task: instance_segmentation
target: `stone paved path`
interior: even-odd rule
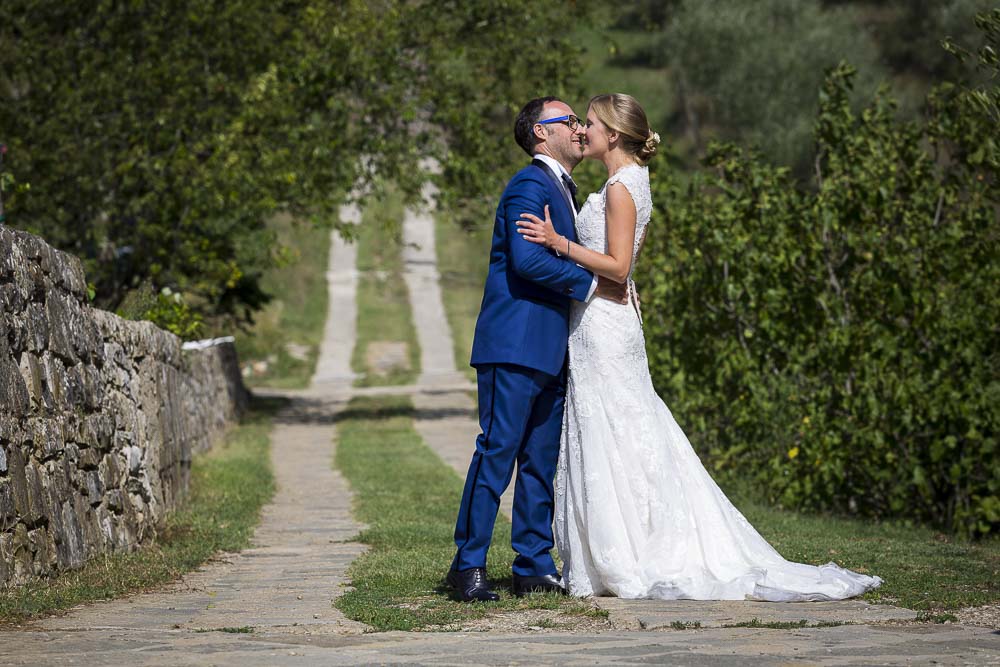
[[[336,230],[332,230],[327,274],[328,298],[328,313],[319,357],[312,381],[313,386],[331,384],[349,386],[355,376],[350,365],[356,333],[357,310],[356,297],[358,274],[356,267],[357,245],[345,241]],[[346,223],[357,224],[361,222],[361,212],[354,204],[341,207],[341,220]]]
[[[279,491],[266,509],[250,550],[222,557],[163,591],[92,605],[13,631],[0,632],[0,665],[286,665],[408,664],[473,665],[516,664],[682,664],[686,665],[805,664],[1000,664],[1000,633],[982,628],[920,624],[876,624],[893,617],[910,618],[913,612],[859,602],[794,605],[601,600],[617,629],[593,635],[540,630],[532,634],[476,633],[363,633],[366,628],[343,617],[330,603],[344,588],[346,566],[365,549],[349,541],[359,528],[350,514],[350,493],[344,480],[332,468],[336,415],[352,394],[412,393],[420,434],[444,460],[463,476],[478,432],[468,380],[455,370],[450,337],[434,287],[433,232],[425,215],[407,215],[407,238],[418,244],[407,252],[408,281],[415,312],[435,314],[417,318],[424,371],[415,387],[352,389],[349,359],[353,347],[356,279],[353,248],[334,240],[330,271],[330,314],[316,374],[310,390],[282,393],[293,401],[276,421],[271,452]],[[874,623],[790,630],[721,627],[750,619]],[[674,630],[670,623],[701,623],[701,629]],[[226,633],[221,629],[253,626],[253,633]]]
[[[986,630],[955,626],[939,628],[916,626],[902,628],[843,626],[789,631],[725,629],[655,632],[616,632],[585,636],[543,632],[528,634],[477,633],[380,633],[363,635],[282,633],[237,635],[141,629],[51,633],[45,640],[17,634],[17,650],[10,650],[11,636],[6,636],[0,665],[237,665],[244,667],[279,665],[308,666],[374,664],[481,665],[637,665],[660,664],[700,666],[791,665],[999,665],[995,638]]]
[[[403,230],[403,249],[404,277],[407,287],[421,355],[421,373],[418,383],[424,386],[466,384],[465,376],[458,373],[455,363],[452,337],[444,309],[437,267],[435,240],[435,220],[426,208],[421,209],[407,208],[404,213]],[[436,189],[428,184],[422,192],[428,208]]]
[[[241,652],[257,653],[270,640],[308,643],[318,636],[358,634],[367,628],[344,617],[331,603],[344,589],[346,568],[365,548],[349,541],[361,529],[351,515],[351,495],[346,482],[332,466],[335,415],[345,407],[351,393],[350,353],[355,339],[355,248],[333,235],[329,274],[329,317],[311,389],[277,394],[292,400],[275,419],[271,456],[277,488],[273,502],[264,508],[251,548],[237,554],[226,554],[161,591],[79,608],[65,615],[36,622],[19,632],[0,632],[0,646],[19,646],[17,651],[3,651],[0,664],[54,664],[76,662],[117,664],[139,662],[154,664],[205,664],[206,656],[221,651],[221,645],[235,644],[231,658]],[[253,627],[253,634],[220,633],[219,629]],[[356,222],[356,208],[344,211],[344,219]],[[177,652],[184,647],[192,656]],[[254,643],[240,641],[252,636]]]
[[[85,606],[62,616],[35,622],[18,632],[0,632],[0,665],[87,664],[231,664],[247,662],[240,654],[268,655],[273,643],[310,643],[315,637],[361,633],[365,627],[347,619],[332,604],[332,599],[344,590],[346,566],[365,550],[363,546],[349,541],[360,529],[350,514],[350,493],[345,480],[332,467],[334,427],[331,418],[346,402],[324,393],[300,392],[278,417],[272,435],[272,462],[278,489],[273,502],[265,508],[251,548],[237,554],[227,554],[159,592]],[[252,626],[253,634],[228,634],[219,629]],[[279,664],[272,656],[253,664]]]

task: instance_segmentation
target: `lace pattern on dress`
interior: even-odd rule
[[[610,594],[630,598],[699,599],[824,600],[851,597],[880,584],[881,579],[847,571],[831,563],[820,567],[787,562],[766,542],[730,502],[708,474],[671,413],[652,387],[641,322],[632,307],[594,297],[589,303],[574,302],[571,310],[567,391],[555,488],[557,546],[564,563],[564,578],[574,596]],[[606,252],[606,185],[623,182],[636,204],[637,220],[631,274],[652,210],[647,168],[636,165],[619,170],[599,192],[590,195],[576,218],[579,243],[599,252]]]

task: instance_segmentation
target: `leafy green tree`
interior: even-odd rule
[[[525,163],[525,155],[513,140],[513,122],[517,112],[532,97],[555,95],[570,99],[581,95],[576,80],[582,49],[573,42],[573,29],[590,15],[594,4],[588,0],[566,3],[540,3],[527,0],[500,3],[489,0],[455,3],[428,3],[426,11],[434,20],[420,43],[428,65],[426,87],[430,121],[442,138],[438,154],[443,171],[437,181],[442,187],[440,205],[463,223],[481,224],[492,217],[499,189],[514,171]],[[436,37],[437,33],[448,35],[447,39]]]
[[[11,144],[10,161],[33,189],[10,198],[10,222],[40,234],[57,246],[86,258],[88,273],[97,282],[103,305],[114,305],[145,276],[161,284],[176,283],[216,305],[253,286],[245,267],[266,260],[269,239],[263,221],[262,192],[233,208],[236,191],[246,195],[248,175],[236,166],[220,172],[217,163],[254,150],[253,142],[238,147],[225,135],[236,119],[248,81],[269,62],[266,47],[269,26],[285,24],[276,10],[260,3],[203,13],[171,3],[71,3],[14,1],[2,4],[0,66],[3,100],[0,106],[0,131]],[[234,39],[247,40],[248,49],[235,48]]]
[[[892,0],[888,2],[873,3],[866,11],[867,3],[854,2],[862,16],[862,20],[872,35],[887,66],[896,74],[930,83],[959,77],[968,74],[957,61],[940,48],[940,39],[945,36],[964,42],[978,38],[974,21],[977,13],[990,9],[996,3],[991,0]]]
[[[668,174],[654,178],[654,220],[637,279],[643,292],[648,347],[655,381],[715,470],[732,480],[750,481],[783,506],[919,519],[967,535],[983,535],[1000,527],[1000,326],[1000,141],[996,129],[1000,120],[1000,9],[976,19],[986,43],[975,52],[953,47],[992,76],[989,84],[971,87],[958,83],[942,85],[928,99],[926,120],[902,121],[884,90],[859,114],[851,109],[854,69],[843,64],[832,71],[822,89],[815,129],[815,173],[809,183],[796,183],[788,168],[776,167],[753,152],[730,145],[715,146],[708,159],[709,172],[697,174],[686,185]]]
[[[445,167],[439,183],[454,202],[478,194],[497,169],[516,158],[507,131],[515,108],[533,94],[564,91],[574,72],[576,52],[566,36],[581,6],[513,0],[504,3],[404,1],[238,0],[223,3],[92,0],[73,4],[52,0],[8,0],[0,5],[0,136],[10,147],[8,161],[20,180],[31,185],[7,198],[9,223],[40,234],[56,246],[83,257],[102,306],[115,308],[129,292],[147,283],[157,293],[165,286],[183,294],[193,311],[216,318],[241,316],[263,302],[259,278],[278,253],[267,219],[282,210],[334,224],[336,208],[354,187],[377,201],[379,182],[392,181],[412,197],[427,177],[421,158],[436,157]]]
[[[674,10],[682,0],[632,0],[631,2],[618,4],[607,9],[614,15],[614,23],[616,27],[626,29],[649,30],[662,29],[668,22]]]
[[[740,0],[720,0],[708,3],[684,0],[672,14],[652,56],[654,64],[671,67],[680,100],[680,109],[688,145],[699,155],[712,137],[758,144],[768,157],[803,171],[809,168],[811,149],[811,125],[817,109],[814,91],[821,85],[824,71],[846,57],[863,69],[864,77],[856,82],[862,97],[871,93],[884,75],[876,45],[859,25],[853,8],[824,8],[818,0],[763,0],[751,3]]]

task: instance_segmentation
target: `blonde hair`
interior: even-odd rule
[[[660,138],[658,134],[650,129],[646,115],[639,103],[632,96],[620,93],[597,95],[590,100],[589,107],[603,124],[610,130],[617,132],[621,135],[623,148],[630,154],[634,155],[639,164],[645,166],[656,153]]]

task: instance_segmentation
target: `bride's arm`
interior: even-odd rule
[[[601,253],[572,242],[555,232],[550,220],[547,206],[545,221],[529,213],[522,214],[523,220],[518,220],[519,231],[525,239],[542,245],[557,252],[594,273],[619,283],[624,282],[628,277],[631,266],[637,215],[635,205],[626,187],[618,182],[607,186],[606,203],[606,214],[607,254]]]

